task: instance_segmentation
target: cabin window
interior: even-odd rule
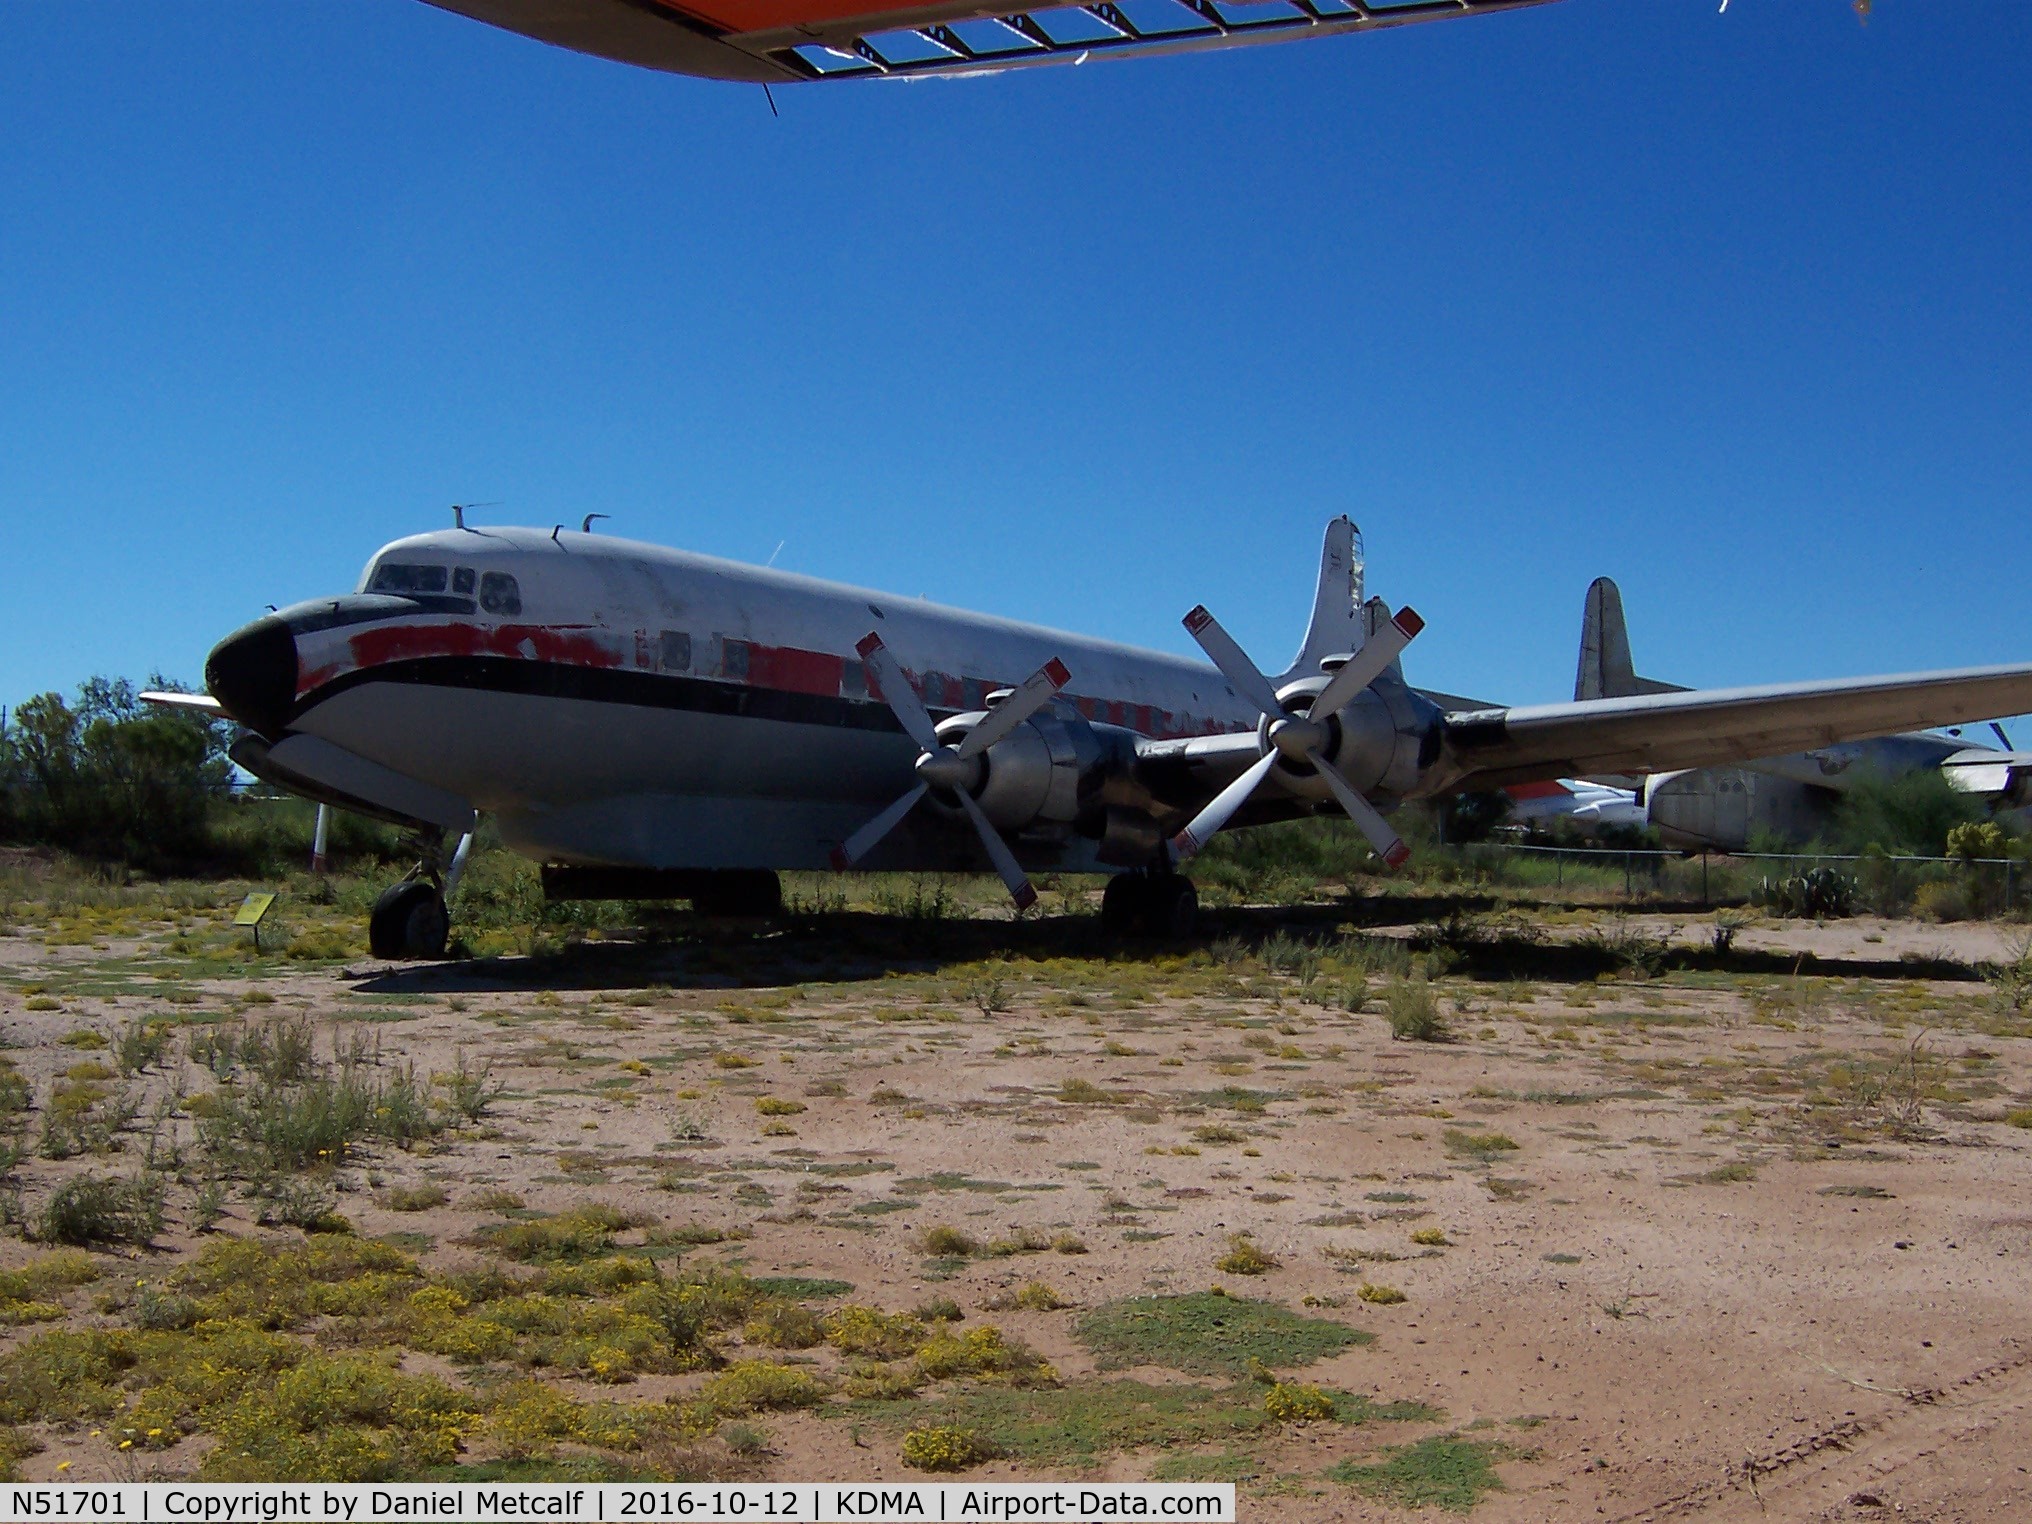
[[[964,709],[970,711],[984,708],[984,685],[979,679],[967,678],[961,681],[961,704]]]
[[[447,588],[448,572],[445,566],[401,563],[384,563],[376,569],[369,591],[396,595],[417,594],[443,594]]]
[[[749,678],[750,655],[749,642],[728,637],[723,643],[720,676],[731,680],[744,682]]]
[[[480,605],[487,613],[504,616],[521,615],[522,604],[516,579],[510,574],[488,572],[480,578]]]
[[[691,636],[686,632],[665,630],[661,634],[660,668],[665,672],[685,672],[691,669]]]
[[[455,594],[470,598],[475,593],[476,575],[472,568],[461,567],[455,569],[452,575],[452,589]]]
[[[869,695],[865,665],[857,659],[848,659],[843,662],[841,684],[841,696],[851,699],[866,699]]]

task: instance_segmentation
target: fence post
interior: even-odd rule
[[[1632,881],[1631,877],[1632,865],[1632,858],[1630,852],[1626,850],[1625,857],[1625,886],[1626,902],[1632,895]]]

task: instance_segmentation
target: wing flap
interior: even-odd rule
[[[1451,713],[1442,721],[1445,753],[1452,766],[1438,767],[1421,785],[1425,792],[1496,786],[1546,777],[1670,771],[1736,762],[1918,729],[2028,711],[2032,706],[2032,663],[1806,684],[1768,685]]]

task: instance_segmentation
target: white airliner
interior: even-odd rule
[[[1382,813],[1402,799],[1546,779],[1703,766],[1932,725],[2032,710],[2032,664],[1823,683],[1686,692],[1502,709],[1409,688],[1396,660],[1422,621],[1363,598],[1354,526],[1339,518],[1328,527],[1311,622],[1296,660],[1267,678],[1202,607],[1184,621],[1214,665],[858,588],[585,532],[464,526],[398,540],[374,555],[354,592],[297,603],[228,635],[207,659],[209,698],[154,695],[159,702],[207,705],[246,728],[232,754],[248,770],[304,797],[424,828],[438,846],[376,905],[370,939],[380,955],[437,956],[446,944],[448,898],[479,810],[492,814],[507,844],[545,864],[546,891],[561,897],[689,897],[701,911],[769,911],[778,903],[776,869],[997,870],[1021,908],[1034,898],[1025,870],[1115,871],[1103,904],[1110,925],[1179,931],[1191,924],[1197,900],[1177,868],[1220,829],[1343,809],[1392,866],[1406,851]]]

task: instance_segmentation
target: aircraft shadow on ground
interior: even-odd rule
[[[457,995],[549,990],[756,989],[810,983],[859,983],[902,973],[929,973],[990,961],[1011,965],[1068,960],[1134,965],[1208,952],[1224,960],[1239,959],[1275,940],[1308,942],[1325,950],[1345,935],[1399,935],[1421,950],[1445,948],[1452,973],[1478,980],[1580,984],[1640,967],[1648,974],[1701,971],[1725,974],[1975,981],[1981,969],[1953,959],[1834,957],[1761,948],[1716,949],[1704,942],[1664,941],[1630,931],[1559,941],[1473,923],[1496,902],[1467,894],[1457,897],[1380,897],[1322,906],[1228,908],[1205,913],[1200,934],[1185,944],[1117,936],[1089,914],[1010,920],[906,917],[842,913],[753,922],[710,921],[681,916],[633,935],[570,942],[552,951],[408,965],[346,975],[358,993]],[[1701,935],[1699,923],[1680,931]]]

